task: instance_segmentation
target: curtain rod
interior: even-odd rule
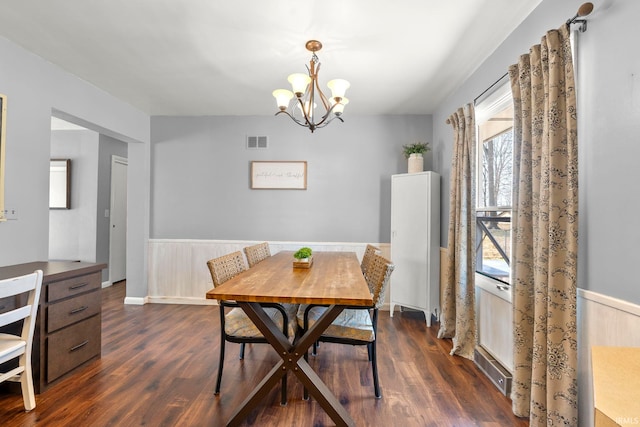
[[[569,26],[575,23],[581,24],[577,29],[581,32],[586,32],[587,28],[587,21],[584,19],[578,19],[586,16],[590,14],[593,10],[594,6],[592,2],[588,2],[581,5],[578,10],[575,16],[567,20],[566,24]]]
[[[479,99],[485,94],[489,91],[495,86],[501,82],[504,78],[508,76],[508,72],[507,72],[504,74],[474,99],[474,106],[478,100]]]
[[[590,14],[593,10],[594,6],[592,2],[588,2],[581,5],[577,11],[576,15],[566,21],[566,25],[579,24],[578,30],[581,32],[586,32],[587,28],[587,21],[584,19],[578,19],[586,16]],[[495,86],[507,76],[508,72],[504,74],[474,99],[474,106],[478,100]],[[451,123],[449,118],[447,118],[445,123],[449,124]]]
[[[485,94],[498,84],[506,77],[508,76],[508,72],[504,74],[487,88],[480,94],[474,99],[474,105],[476,104],[478,99],[479,99]],[[445,122],[447,123],[445,124],[451,124],[451,122],[449,118],[447,118]]]

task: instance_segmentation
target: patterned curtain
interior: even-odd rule
[[[474,173],[475,151],[475,121],[473,104],[468,104],[450,116],[446,123],[452,124],[454,132],[454,143],[450,183],[450,202],[446,275],[442,298],[441,326],[438,334],[438,338],[452,338],[453,344],[451,355],[456,354],[472,360],[476,342],[475,301],[475,177]]]
[[[529,54],[522,55],[518,63],[509,68],[515,110],[514,137],[513,234],[512,273],[514,328],[514,369],[511,395],[514,413],[518,416],[529,417],[531,426],[577,426],[577,380],[576,287],[578,239],[578,179],[577,128],[575,88],[568,26],[564,25],[559,29],[547,32],[540,44],[532,47]]]

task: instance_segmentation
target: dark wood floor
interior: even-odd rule
[[[217,306],[160,305],[124,306],[124,282],[103,290],[102,358],[92,362],[36,397],[38,407],[25,414],[20,395],[0,394],[0,426],[222,426],[257,381],[262,378],[278,359],[269,346],[258,344],[248,347],[244,361],[238,360],[238,344],[228,344],[221,393],[218,397],[213,394],[219,347]],[[511,415],[511,402],[496,389],[470,361],[449,355],[450,341],[436,339],[437,327],[426,328],[423,315],[416,312],[401,312],[392,319],[383,311],[379,325],[379,373],[383,396],[381,400],[374,399],[371,375],[365,348],[322,343],[317,357],[310,357],[310,363],[344,405],[359,426],[481,426],[488,427],[527,426],[528,422]],[[274,389],[262,405],[251,414],[244,425],[267,426],[325,426],[334,424],[315,401],[303,401],[301,385],[290,375],[288,406],[279,406],[279,388]]]

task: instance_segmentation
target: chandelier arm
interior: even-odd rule
[[[334,116],[325,121],[320,122],[319,124],[315,125],[316,130],[317,129],[325,127],[334,120],[337,119],[344,123],[344,121],[341,117],[337,116]]]
[[[330,107],[330,104],[327,97],[325,95],[320,87],[319,82],[318,76],[320,69],[321,65],[322,64],[318,62],[315,72],[315,86],[319,92],[320,98],[323,104],[324,108],[328,111]]]
[[[331,107],[327,97],[324,94],[318,85],[316,80],[316,87],[320,95],[320,98],[324,107],[326,111],[329,111]]]
[[[337,103],[332,105],[322,117],[321,121],[315,124],[314,125],[315,128],[318,128],[326,126],[328,124],[336,118],[339,118],[341,122],[345,122],[344,121],[340,116],[336,115],[332,116],[331,118],[331,114],[333,110],[337,105]]]
[[[311,124],[312,119],[313,118],[308,115],[308,113],[305,108],[305,102],[301,96],[301,98],[297,98],[297,100],[299,104],[300,110],[302,111],[302,115],[304,119],[307,123]],[[310,98],[306,97],[304,97],[308,99]],[[311,97],[311,101],[312,99],[314,97]]]
[[[295,123],[303,127],[311,127],[306,123],[304,123],[300,121],[300,120],[296,118],[287,111],[279,111],[274,115],[276,116],[282,113],[283,113],[290,117]]]

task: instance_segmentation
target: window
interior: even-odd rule
[[[476,271],[510,285],[511,231],[513,164],[513,106],[509,83],[501,81],[500,85],[476,104],[477,143],[476,238]]]

